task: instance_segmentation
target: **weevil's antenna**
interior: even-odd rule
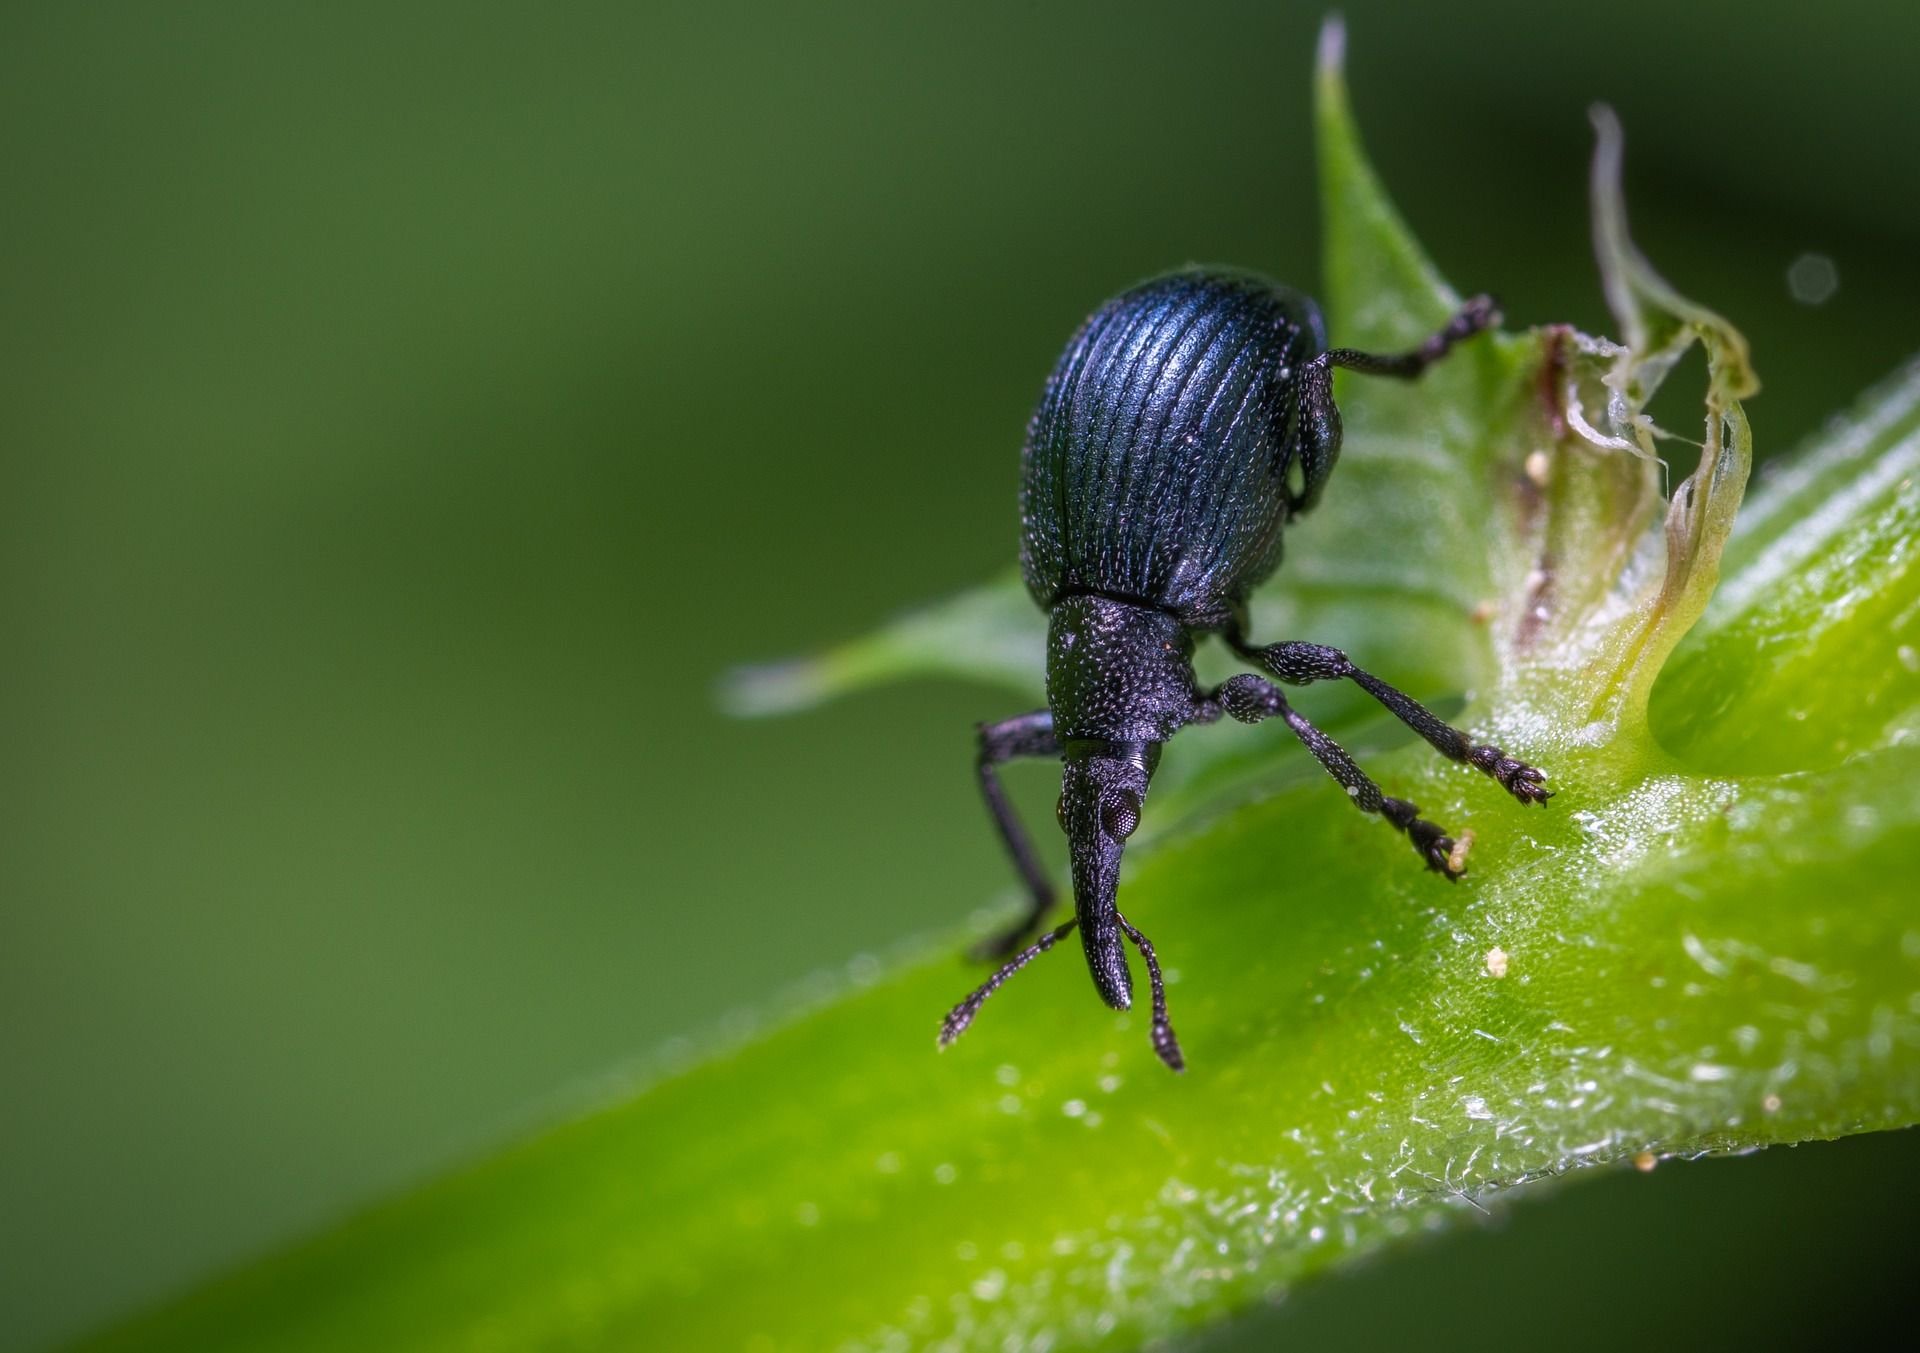
[[[1016,972],[1070,934],[1078,923],[1075,917],[1043,935],[1035,943],[1009,960],[975,991],[951,1010],[942,1021],[938,1042],[941,1048],[947,1047],[967,1029],[985,1001]]]
[[[1149,972],[1152,1003],[1151,1041],[1157,1055],[1173,1071],[1180,1072],[1185,1070],[1184,1058],[1168,1016],[1163,978],[1152,943],[1117,910],[1115,914],[1121,929],[1139,950]]]

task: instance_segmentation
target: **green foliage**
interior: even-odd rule
[[[1477,842],[1457,888],[1427,873],[1383,824],[1355,812],[1277,726],[1192,729],[1171,746],[1125,887],[1128,911],[1159,943],[1191,1072],[1175,1078],[1151,1058],[1143,1015],[1104,1012],[1072,955],[1036,963],[946,1056],[932,1051],[938,1016],[978,978],[951,955],[858,970],[809,1013],[230,1278],[94,1346],[131,1349],[1118,1348],[1201,1326],[1403,1236],[1445,1225],[1528,1181],[1641,1157],[1737,1150],[1907,1124],[1920,1112],[1920,905],[1903,873],[1920,818],[1920,572],[1912,561],[1920,520],[1920,369],[1904,372],[1761,490],[1730,538],[1751,455],[1740,399],[1755,387],[1738,334],[1664,285],[1625,239],[1615,130],[1603,121],[1594,195],[1603,282],[1625,338],[1618,346],[1556,327],[1473,342],[1413,389],[1346,380],[1347,452],[1322,510],[1289,537],[1289,563],[1255,607],[1258,634],[1332,641],[1551,772],[1559,797],[1532,810],[1318,687],[1302,700],[1337,723],[1383,785]],[[1344,344],[1397,347],[1429,331],[1456,301],[1390,207],[1360,153],[1330,42],[1318,85],[1330,327]],[[743,708],[788,708],[881,679],[932,671],[992,676],[1036,696],[1039,620],[1010,578],[818,659],[747,677],[732,692]],[[1707,349],[1702,470],[1663,507],[1644,402],[1687,343]]]

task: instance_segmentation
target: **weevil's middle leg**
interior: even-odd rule
[[[1054,889],[998,778],[997,765],[1020,757],[1057,757],[1061,752],[1050,711],[1044,709],[996,723],[978,725],[978,753],[976,766],[982,793],[1004,843],[1029,893],[1029,909],[1017,922],[980,943],[973,952],[977,958],[1005,958],[1036,932],[1055,901]]]
[[[1285,642],[1262,647],[1249,646],[1237,629],[1228,634],[1228,641],[1235,651],[1289,685],[1303,685],[1322,680],[1345,679],[1355,682],[1444,756],[1471,765],[1490,776],[1522,803],[1544,803],[1553,793],[1544,787],[1545,773],[1510,756],[1496,745],[1478,743],[1396,688],[1354,665],[1343,651],[1327,646],[1301,642]]]
[[[1278,688],[1259,677],[1246,673],[1225,683],[1208,697],[1237,720],[1251,724],[1276,715],[1282,718],[1323,767],[1343,787],[1357,808],[1378,814],[1404,833],[1430,869],[1453,881],[1463,872],[1453,864],[1454,842],[1438,825],[1419,817],[1417,805],[1384,794],[1340,745],[1290,706]]]

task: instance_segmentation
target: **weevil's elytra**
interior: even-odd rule
[[[1168,1067],[1183,1069],[1154,947],[1116,906],[1124,840],[1136,829],[1164,743],[1186,724],[1281,717],[1361,810],[1378,814],[1405,834],[1429,869],[1457,879],[1464,852],[1410,802],[1384,795],[1340,747],[1290,706],[1275,684],[1249,672],[1208,691],[1197,686],[1191,662],[1197,640],[1217,633],[1234,653],[1286,685],[1345,678],[1358,684],[1442,753],[1493,776],[1523,804],[1547,800],[1543,773],[1461,733],[1333,648],[1298,641],[1256,646],[1246,633],[1246,597],[1279,565],[1284,524],[1316,503],[1337,460],[1342,432],[1330,388],[1334,367],[1409,380],[1498,318],[1490,298],[1475,297],[1418,349],[1388,356],[1329,348],[1314,301],[1249,272],[1195,269],[1151,279],[1100,307],[1073,337],[1052,372],[1030,424],[1023,457],[1021,562],[1027,589],[1049,617],[1047,708],[980,728],[977,768],[983,795],[1031,898],[1027,915],[984,949],[1006,962],[942,1022],[942,1046],[964,1032],[985,1000],[1020,968],[1078,929],[1096,990],[1114,1008],[1130,1007],[1133,987],[1124,946],[1139,949],[1151,981],[1153,1047]],[[1011,758],[1045,756],[1063,762],[1058,817],[1069,844],[1075,915],[1032,940],[1054,904],[1053,889],[1001,788],[995,767]]]

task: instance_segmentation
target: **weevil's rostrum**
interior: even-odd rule
[[[1185,724],[1281,717],[1362,811],[1377,813],[1406,835],[1429,869],[1455,879],[1454,842],[1411,803],[1384,795],[1338,745],[1294,710],[1273,683],[1249,672],[1206,691],[1196,683],[1191,661],[1197,638],[1217,633],[1237,656],[1285,684],[1352,679],[1443,754],[1489,773],[1523,803],[1546,801],[1543,773],[1467,736],[1332,648],[1301,641],[1256,645],[1246,632],[1246,598],[1279,564],[1284,523],[1316,502],[1337,459],[1342,432],[1330,385],[1334,367],[1409,380],[1498,317],[1488,297],[1474,298],[1442,329],[1414,351],[1384,356],[1328,347],[1314,301],[1251,273],[1191,269],[1147,282],[1103,305],[1072,339],[1049,378],[1029,430],[1022,463],[1023,571],[1028,590],[1050,617],[1046,709],[980,728],[978,774],[988,806],[1029,891],[1029,911],[983,951],[1006,962],[941,1025],[942,1046],[962,1034],[988,996],[1020,968],[1078,928],[1096,989],[1109,1005],[1125,1010],[1133,998],[1125,944],[1139,949],[1151,980],[1154,1049],[1176,1071],[1185,1065],[1167,1014],[1164,985],[1153,946],[1116,906],[1123,844],[1139,822],[1163,745]],[[1075,915],[1034,938],[1054,903],[1052,886],[999,784],[996,766],[1012,758],[1045,756],[1063,761],[1058,817],[1069,846]]]

